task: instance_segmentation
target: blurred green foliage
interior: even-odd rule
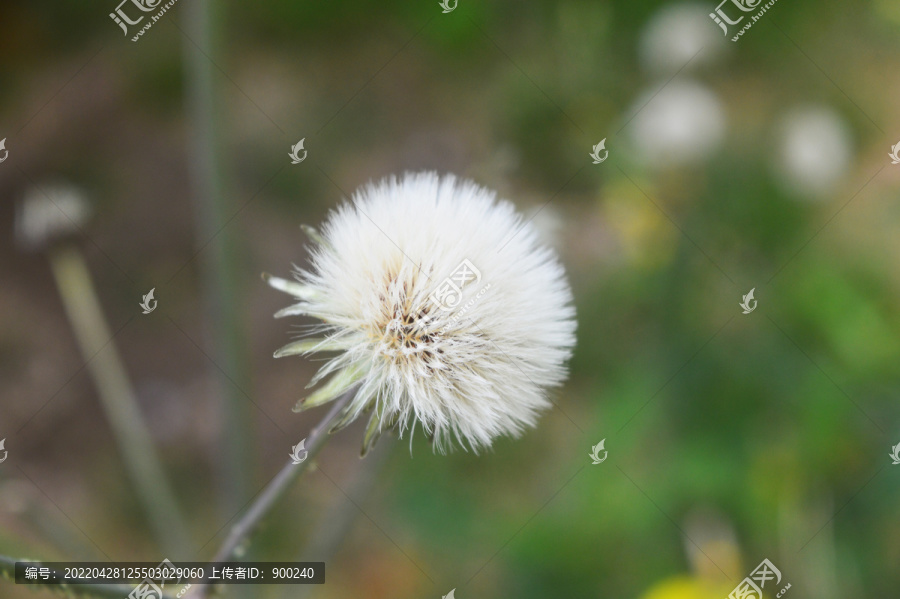
[[[900,439],[900,338],[897,179],[885,153],[900,137],[896,105],[899,12],[886,1],[778,3],[736,44],[727,42],[715,61],[673,74],[655,75],[640,60],[641,31],[670,2],[582,1],[468,3],[443,16],[437,2],[274,2],[222,4],[219,89],[229,110],[221,120],[238,206],[268,184],[242,233],[248,298],[259,272],[305,260],[300,234],[282,242],[295,248],[275,265],[261,247],[298,223],[316,223],[342,196],[367,179],[410,168],[451,169],[503,190],[524,210],[541,208],[564,221],[559,247],[576,293],[580,336],[569,383],[553,397],[558,406],[520,440],[502,440],[489,455],[434,456],[423,439],[400,443],[369,496],[356,499],[363,513],[342,549],[328,561],[328,583],[313,597],[438,597],[457,587],[456,597],[624,597],[662,599],[721,597],[766,556],[783,570],[792,598],[894,597],[898,585],[900,468],[892,468],[887,453]],[[22,135],[57,126],[27,169],[67,173],[96,189],[105,211],[94,231],[134,263],[157,261],[114,229],[133,227],[135,201],[154,201],[173,214],[175,265],[187,258],[195,245],[184,222],[186,148],[192,135],[184,114],[182,5],[135,44],[123,39],[106,15],[115,2],[82,4],[46,1],[8,6],[1,23],[0,122],[21,126],[35,113],[42,115]],[[630,135],[637,99],[677,78],[697,80],[720,98],[727,119],[723,141],[701,162],[665,167],[643,161]],[[783,185],[775,170],[779,120],[792,105],[829,105],[848,125],[854,146],[846,174],[827,196],[811,199]],[[100,45],[99,68],[115,109],[96,134],[80,144],[76,130],[56,124],[27,99],[61,86]],[[298,490],[252,549],[263,557],[290,559],[338,491],[313,475],[315,492]],[[123,547],[152,560],[115,526],[142,526],[131,499],[105,491],[90,497],[93,514],[112,514],[110,525],[90,527],[103,547]],[[212,493],[212,484],[190,484],[209,459],[196,456],[178,471],[184,502],[199,511]],[[289,144],[306,135],[318,168],[275,175]],[[0,530],[0,552],[50,553],[55,544],[36,534],[23,541],[5,527]],[[172,179],[171,193],[136,199],[128,190],[161,174]],[[591,166],[589,147],[606,136],[611,160]],[[269,301],[247,302],[247,326],[268,317]],[[119,472],[91,474],[90,489],[114,488]],[[610,459],[590,466],[588,450],[605,437]],[[253,341],[261,363],[269,359],[273,329]],[[61,101],[92,103],[74,79]],[[743,316],[737,303],[753,287],[759,310]],[[293,397],[276,397],[265,408],[280,420]],[[189,305],[198,284],[191,277],[180,300]],[[197,541],[210,526],[215,519],[197,516]],[[268,473],[283,459],[280,446],[262,468]],[[256,380],[262,390],[273,371],[267,364]],[[102,122],[89,106],[81,118]],[[182,452],[169,448],[173,470]],[[706,525],[722,534],[703,540]]]

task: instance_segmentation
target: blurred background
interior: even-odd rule
[[[565,262],[577,301],[579,339],[570,379],[536,429],[517,440],[501,439],[487,455],[434,455],[425,439],[382,440],[373,455],[358,460],[364,421],[334,436],[306,475],[277,506],[245,552],[244,559],[326,561],[327,584],[314,587],[226,587],[226,596],[348,598],[489,597],[723,598],[765,557],[778,567],[793,599],[893,597],[900,581],[900,470],[887,455],[900,440],[900,236],[900,170],[887,154],[900,139],[900,7],[889,0],[777,2],[735,43],[709,17],[715,2],[467,2],[444,14],[437,2],[220,2],[180,0],[134,43],[109,16],[117,1],[83,3],[6,1],[0,20],[0,135],[9,154],[0,169],[0,432],[9,458],[0,465],[0,555],[49,560],[208,560],[238,512],[273,477],[324,412],[290,413],[319,364],[299,358],[271,359],[300,329],[271,317],[287,298],[263,285],[260,272],[284,276],[308,259],[300,224],[316,224],[359,184],[410,169],[454,172],[497,190],[535,221]],[[0,595],[13,599],[45,595],[0,580]],[[287,152],[302,138],[309,158],[293,166]],[[608,460],[591,466],[590,448],[604,438]],[[604,138],[609,159],[594,165],[588,152]],[[759,308],[744,315],[738,303],[753,288]],[[145,315],[139,305],[151,288],[159,308]]]

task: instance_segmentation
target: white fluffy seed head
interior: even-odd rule
[[[562,267],[553,251],[540,245],[535,230],[516,213],[512,204],[473,183],[421,172],[365,186],[329,216],[320,233],[307,229],[316,242],[311,253],[311,268],[296,271],[296,282],[269,277],[271,286],[291,294],[299,301],[275,316],[306,315],[319,319],[324,337],[295,342],[276,352],[276,356],[324,351],[340,352],[322,367],[312,383],[331,377],[320,390],[298,403],[298,409],[320,405],[356,384],[357,390],[335,429],[347,424],[367,410],[373,410],[363,449],[364,453],[382,431],[397,425],[401,434],[419,423],[441,452],[452,445],[452,439],[476,451],[487,447],[500,435],[517,436],[551,405],[546,390],[562,383],[566,376],[565,364],[575,343],[575,323],[572,296]]]
[[[90,216],[90,206],[80,189],[67,183],[46,183],[41,186],[33,186],[27,190],[24,197],[17,207],[15,223],[15,236],[17,244],[25,250],[41,249],[51,243],[79,230]]]

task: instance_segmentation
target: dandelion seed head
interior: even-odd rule
[[[786,188],[800,198],[811,201],[824,201],[837,190],[848,169],[853,157],[853,144],[849,128],[839,113],[827,107],[811,106],[792,110],[782,120],[776,166]]]
[[[287,345],[276,356],[329,351],[338,353],[324,364],[312,382],[323,386],[299,404],[301,408],[323,404],[356,384],[356,393],[339,420],[339,428],[371,410],[364,451],[383,430],[396,426],[402,434],[418,425],[433,439],[436,450],[443,451],[457,443],[476,451],[490,446],[498,435],[516,436],[535,424],[540,413],[551,405],[547,391],[565,381],[567,361],[574,345],[575,320],[570,288],[554,251],[540,244],[536,230],[517,213],[512,204],[472,182],[420,172],[362,187],[351,199],[330,214],[311,249],[310,266],[295,272],[295,282],[270,277],[269,284],[294,296],[298,301],[275,316],[307,315],[322,321],[315,329],[324,336]]]
[[[60,182],[31,187],[27,190],[17,208],[15,222],[15,233],[16,243],[22,248],[28,250],[38,249],[53,241],[79,230],[90,216],[90,207],[81,189],[69,184]]]
[[[640,157],[649,164],[659,167],[685,165],[700,162],[708,158],[722,142],[726,128],[726,117],[718,96],[710,88],[698,83],[686,80],[672,82],[656,92],[648,89],[636,103],[632,113],[636,115],[630,126],[632,138]]]
[[[642,62],[649,70],[659,73],[673,73],[686,69],[701,67],[705,63],[714,61],[725,49],[724,37],[709,16],[711,9],[707,4],[694,2],[679,2],[664,5],[654,13],[641,32],[639,49]]]

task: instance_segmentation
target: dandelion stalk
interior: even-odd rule
[[[75,585],[69,584],[61,584],[48,581],[44,582],[39,580],[33,585],[28,586],[32,589],[42,589],[72,597],[91,597],[101,599],[124,599],[134,590],[134,585],[79,584]],[[14,580],[15,565],[16,561],[27,561],[34,566],[41,567],[41,562],[36,562],[32,560],[12,558],[4,555],[0,555],[0,577],[10,580]],[[158,599],[173,599],[171,595],[165,594]]]
[[[289,461],[256,498],[249,508],[233,527],[213,559],[211,563],[232,561],[237,557],[241,547],[257,528],[261,521],[288,489],[307,468],[312,459],[324,445],[329,438],[329,430],[341,411],[351,400],[357,390],[351,389],[335,402],[331,409],[306,438],[307,459],[299,464]],[[209,586],[205,584],[192,589],[191,599],[199,599],[206,597],[209,591]]]
[[[114,343],[87,266],[82,254],[69,239],[88,219],[91,210],[81,190],[70,184],[59,182],[49,185],[34,185],[26,193],[16,210],[15,229],[16,246],[25,251],[45,250],[66,312],[87,367],[96,385],[101,403],[122,455],[125,467],[159,544],[167,553],[186,554],[188,549],[187,530],[139,409],[135,394]]]
[[[161,547],[170,555],[183,556],[188,555],[189,547],[186,525],[139,409],[136,397],[117,349],[111,340],[113,335],[105,319],[86,264],[80,252],[75,247],[56,247],[49,252],[49,258],[65,309],[90,372],[97,386],[98,394],[112,429],[129,476]]]
[[[213,359],[221,368],[211,369],[218,379],[222,397],[225,424],[222,441],[225,460],[221,460],[225,503],[222,507],[230,514],[239,509],[250,496],[253,477],[253,454],[251,405],[239,390],[248,388],[247,360],[242,349],[248,345],[239,326],[238,306],[240,302],[234,270],[235,252],[233,236],[227,226],[234,214],[234,208],[229,205],[226,190],[234,188],[226,182],[221,157],[222,146],[217,131],[221,128],[219,94],[215,89],[213,71],[218,55],[218,41],[214,31],[213,4],[210,0],[198,0],[187,5],[185,11],[187,33],[184,44],[190,119],[194,129],[190,160],[198,244],[204,244],[204,301],[209,313],[208,325],[214,354]]]

